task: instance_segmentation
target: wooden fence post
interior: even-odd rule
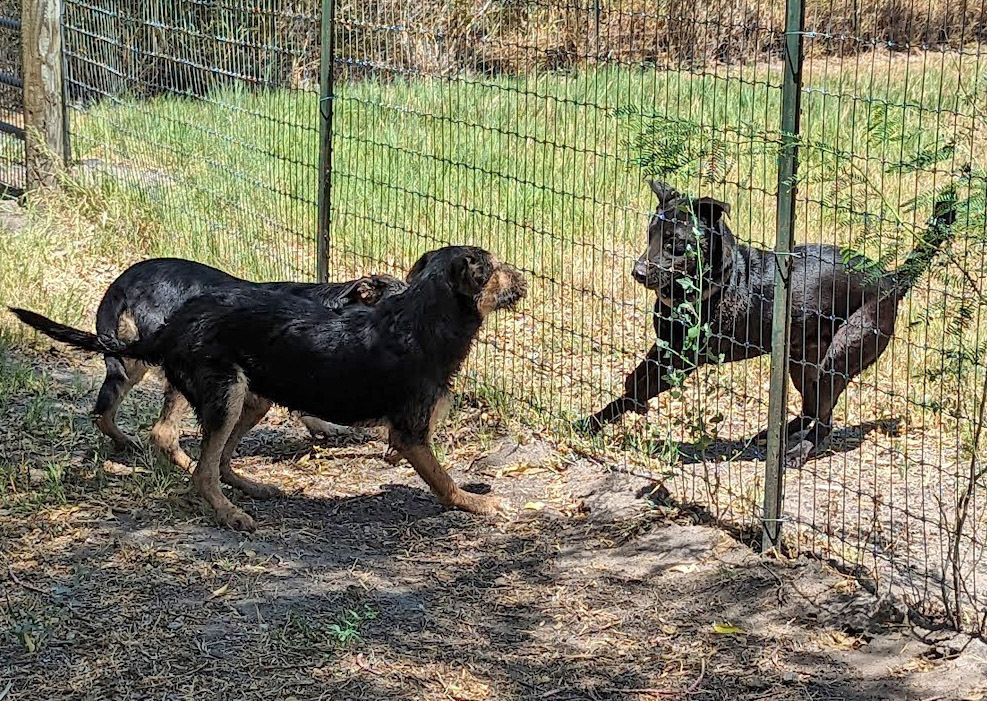
[[[64,166],[65,140],[65,114],[64,105],[62,40],[60,27],[61,11],[61,0],[22,0],[23,97],[26,144],[26,182],[28,190],[55,185],[58,171]]]

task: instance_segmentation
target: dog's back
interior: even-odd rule
[[[159,258],[140,262],[127,269],[110,285],[97,310],[96,329],[98,335],[118,341],[131,341],[151,333],[160,327],[169,316],[188,300],[209,290],[235,286],[246,282],[213,267],[192,261],[173,258]]]
[[[803,326],[816,328],[841,324],[861,307],[868,294],[874,294],[881,285],[882,275],[866,258],[846,258],[839,247],[819,244],[808,244],[795,247],[792,271],[792,312],[793,335],[799,335]],[[729,329],[726,333],[738,347],[737,352],[726,354],[732,360],[770,352],[774,288],[776,269],[775,257],[772,251],[737,245],[734,252],[736,260],[732,268],[733,275],[723,294],[711,310],[713,328]]]
[[[184,377],[168,376],[171,382],[192,392],[203,384],[195,377],[200,373],[229,374],[235,367],[248,378],[250,390],[279,404],[337,423],[352,425],[384,418],[397,409],[409,394],[408,378],[428,382],[427,371],[442,359],[423,356],[404,315],[385,300],[375,307],[352,306],[333,311],[309,299],[256,288],[239,288],[205,293],[189,301],[149,341],[163,356],[167,373],[189,373]],[[466,353],[451,346],[468,345],[475,330],[463,326],[461,339],[449,338],[449,350],[456,354]],[[188,366],[184,358],[209,359],[207,365]],[[189,397],[193,404],[208,402],[208,398]]]
[[[110,285],[98,308],[96,323],[97,334],[115,341],[131,341],[154,332],[188,300],[210,291],[261,289],[304,297],[328,307],[340,307],[352,302],[372,304],[389,295],[401,292],[407,285],[391,276],[380,275],[349,282],[317,283],[293,282],[271,282],[257,283],[241,279],[202,263],[175,258],[149,259],[131,266]],[[363,289],[354,289],[361,284]]]
[[[129,268],[111,284],[99,306],[96,323],[97,334],[110,348],[154,335],[187,301],[211,292],[266,289],[284,294],[305,297],[326,307],[371,306],[390,294],[401,292],[407,286],[401,281],[386,275],[376,275],[345,282],[320,284],[291,282],[257,283],[246,281],[201,263],[175,258],[146,260]],[[146,362],[105,354],[106,375],[93,410],[98,428],[120,445],[138,445],[137,440],[121,431],[115,420],[117,410],[124,397],[141,379],[150,365]],[[191,461],[180,449],[173,424],[180,420],[183,402],[171,388],[166,388],[165,405],[161,417],[152,430],[152,440],[179,465]]]

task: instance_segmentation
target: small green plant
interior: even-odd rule
[[[379,614],[368,605],[364,605],[362,611],[349,610],[341,617],[340,621],[327,627],[328,632],[335,640],[338,645],[344,647],[360,639],[360,628],[367,621],[375,619]]]
[[[708,274],[703,246],[706,236],[692,208],[686,205],[681,210],[691,219],[691,236],[686,246],[686,256],[695,262],[695,277],[678,277],[675,282],[682,290],[682,301],[671,310],[671,318],[684,326],[686,331],[682,350],[673,348],[663,339],[658,339],[657,346],[662,352],[663,370],[670,385],[669,394],[674,399],[681,399],[684,395],[683,385],[687,377],[699,367],[709,363],[720,364],[724,360],[722,355],[711,357],[707,352],[711,329],[708,321],[704,317],[704,301],[703,288]],[[719,412],[710,416],[706,399],[716,391],[713,383],[704,383],[702,390],[682,419],[688,437],[695,451],[702,453],[718,438],[718,425],[724,418]],[[671,437],[667,437],[658,453],[667,459],[677,459],[681,453],[680,448]]]

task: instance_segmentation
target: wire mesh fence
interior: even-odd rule
[[[74,153],[84,178],[93,179],[146,207],[157,230],[146,234],[161,244],[159,252],[192,257],[239,273],[274,278],[314,276],[314,239],[309,213],[315,199],[318,144],[317,93],[317,15],[288,3],[214,2],[210,0],[108,2],[66,0],[64,10],[68,92],[75,109],[70,119]]]
[[[24,142],[22,137],[23,121],[23,97],[21,85],[22,63],[20,36],[20,2],[5,0],[0,3],[0,194],[6,191],[17,193],[25,187]]]
[[[959,39],[982,29],[983,12],[956,14],[951,25],[937,3],[913,3],[909,10],[914,34],[860,50],[860,37],[827,32],[823,21],[808,16],[803,124],[803,173],[799,198],[801,239],[834,243],[848,254],[860,253],[887,269],[898,268],[935,235],[934,203],[956,199],[956,220],[925,267],[915,271],[913,284],[896,307],[881,311],[887,321],[898,320],[887,349],[871,369],[850,384],[838,416],[843,429],[833,440],[829,458],[809,462],[789,483],[788,511],[797,525],[802,547],[817,547],[867,571],[878,591],[897,591],[917,612],[950,619],[958,626],[982,630],[987,619],[986,562],[984,558],[984,474],[979,460],[984,390],[982,295],[984,215],[983,144],[980,138],[984,89],[980,44],[967,44]]]
[[[332,9],[333,75],[329,277],[375,272],[401,273],[424,251],[445,243],[480,244],[524,269],[530,293],[518,315],[491,319],[464,373],[464,386],[475,397],[590,455],[661,474],[674,498],[700,504],[714,516],[743,527],[758,527],[762,514],[773,281],[776,228],[782,88],[786,57],[785,9],[776,3],[594,2],[271,2],[66,0],[64,24],[76,172],[146,211],[155,253],[190,256],[252,277],[311,277],[316,272],[319,129],[320,10]],[[824,401],[812,397],[846,387],[832,413],[788,442],[819,437],[818,453],[786,473],[782,514],[790,544],[856,569],[881,593],[895,592],[919,614],[982,632],[987,611],[983,469],[978,459],[985,393],[981,323],[984,225],[982,11],[959,4],[873,1],[806,4],[795,235],[798,244],[827,244],[826,253],[796,252],[792,288],[792,380],[816,415]],[[691,283],[635,280],[632,269],[649,246],[648,231],[678,226],[687,235],[677,256]],[[638,401],[662,388],[645,416],[632,411],[590,438],[571,428],[624,393],[627,376]],[[911,250],[926,263],[905,295],[890,276]],[[936,202],[950,204],[949,227],[932,217]],[[790,392],[789,417],[802,413],[802,395]],[[857,287],[821,284],[831,273]],[[718,311],[732,305],[733,325]]]

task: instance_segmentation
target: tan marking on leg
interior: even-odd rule
[[[443,422],[447,418],[450,411],[452,403],[449,392],[444,392],[437,401],[432,410],[429,421],[428,435],[432,436],[436,429],[437,425]]]
[[[403,456],[410,462],[416,471],[429,486],[443,505],[482,515],[503,515],[504,509],[501,500],[495,497],[474,494],[461,490],[449,476],[436,458],[430,446],[423,445],[398,448]]]
[[[236,425],[231,433],[223,450],[220,462],[220,473],[222,481],[252,497],[260,499],[272,498],[282,495],[282,491],[272,485],[265,485],[245,477],[235,472],[231,466],[232,457],[239,442],[266,414],[271,406],[271,402],[249,392],[245,396],[241,415]]]
[[[123,311],[118,319],[117,328],[117,335],[120,341],[129,343],[138,339],[139,335],[138,327],[132,314],[128,311]]]
[[[152,443],[173,463],[185,470],[192,468],[193,461],[181,447],[179,441],[181,433],[181,421],[187,410],[188,403],[184,396],[169,383],[165,382],[165,388],[164,401],[160,416],[152,428],[150,434]]]
[[[125,397],[135,385],[139,383],[150,367],[139,361],[130,359],[121,359],[127,375],[127,379],[113,404],[102,414],[97,417],[95,421],[97,428],[110,438],[121,448],[128,448],[139,449],[141,445],[138,439],[122,431],[116,423],[116,416],[120,405]]]
[[[201,456],[192,475],[192,480],[196,490],[214,508],[216,520],[220,525],[238,530],[251,531],[256,530],[256,523],[253,519],[227,499],[220,488],[220,463],[224,449],[232,432],[239,420],[243,408],[246,383],[242,379],[229,388],[227,399],[227,414],[222,425],[215,428],[203,427],[203,434]]]

